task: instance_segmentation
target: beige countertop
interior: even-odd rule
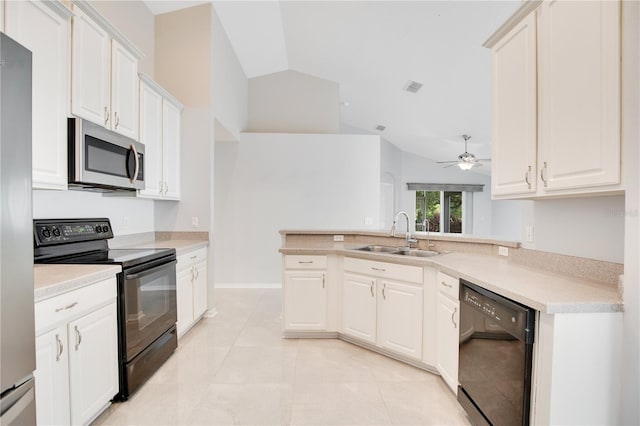
[[[36,264],[34,267],[34,298],[35,302],[50,298],[102,280],[114,277],[121,271],[120,265],[84,265],[62,264]]]
[[[456,278],[461,278],[545,313],[569,313],[618,312],[623,310],[622,297],[617,289],[603,283],[593,282],[516,264],[500,257],[471,253],[447,253],[428,258],[418,258],[388,254],[365,252],[353,250],[355,246],[326,244],[318,247],[284,247],[279,250],[284,254],[337,254],[352,257],[418,266],[430,266]]]
[[[156,240],[152,242],[148,242],[139,244],[132,244],[131,247],[140,248],[174,248],[178,256],[200,248],[207,247],[209,244],[208,240],[184,239],[166,239],[164,240]]]

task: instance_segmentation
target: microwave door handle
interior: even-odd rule
[[[134,168],[134,172],[130,179],[130,184],[134,184],[137,178],[139,170],[139,160],[137,151],[133,143],[130,146],[130,150],[133,151],[135,165]]]

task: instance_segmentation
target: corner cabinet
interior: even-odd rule
[[[125,38],[88,3],[83,1],[74,1],[74,16],[72,22],[72,35],[71,112],[75,115],[81,117],[138,141],[138,61],[143,54]]]
[[[423,268],[346,257],[344,261],[343,292],[342,332],[346,335],[365,342],[414,359],[422,358],[423,290]]]
[[[36,386],[36,412],[38,424],[87,424],[94,420],[109,404],[118,391],[118,346],[116,292],[116,281],[115,277],[35,303],[36,342],[36,369],[34,373]]]
[[[285,256],[284,263],[284,302],[283,311],[284,331],[325,331],[327,327],[327,256]]]
[[[621,50],[620,1],[577,2],[566,0],[546,0],[527,14],[523,12],[536,6],[536,2],[526,2],[515,15],[524,14],[508,31],[500,30],[484,44],[492,49],[493,110],[492,139],[492,195],[496,198],[535,198],[618,192],[622,191],[621,172],[620,54]]]
[[[145,144],[146,169],[145,174],[145,189],[139,191],[139,195],[146,198],[176,200],[180,200],[180,177],[181,113],[183,106],[165,90],[154,81],[144,74],[140,74],[140,94],[139,98],[140,120],[139,127],[140,142]]]
[[[71,35],[71,11],[60,2],[24,0],[4,2],[0,7],[5,6],[5,33],[32,51],[32,142],[33,146],[32,153],[33,188],[67,190],[67,132],[66,119],[69,114],[69,102],[70,96],[69,73]]]
[[[206,247],[178,256],[176,269],[177,279],[176,291],[177,305],[177,327],[178,337],[182,337],[186,332],[196,324],[207,310],[207,285],[208,281],[207,274],[207,249]]]
[[[458,382],[459,335],[460,312],[459,293],[459,280],[442,273],[438,273],[437,298],[437,346],[436,367],[445,382],[454,393],[457,394]]]

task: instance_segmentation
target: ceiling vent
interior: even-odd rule
[[[382,125],[377,125],[375,128],[376,130],[381,132],[385,130],[386,128],[386,126]]]
[[[423,84],[415,81],[410,80],[406,85],[405,84],[404,90],[411,93],[417,93],[423,86]]]

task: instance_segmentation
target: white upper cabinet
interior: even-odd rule
[[[493,109],[493,128],[492,195],[496,198],[527,198],[569,196],[622,191],[621,178],[620,95],[620,54],[621,50],[620,1],[594,1],[546,0],[525,2],[512,18],[484,44],[492,49]]]
[[[116,40],[112,40],[111,69],[111,115],[112,129],[120,133],[133,139],[138,139],[138,66],[137,58],[126,49]]]
[[[72,90],[71,112],[75,115],[81,117],[138,141],[138,61],[143,54],[122,35],[87,2],[77,1],[74,4],[74,17],[72,23]]]
[[[537,137],[536,106],[537,89],[536,82],[536,23],[535,14],[531,14],[492,48],[492,174],[492,194],[499,195],[530,193],[536,191],[536,141]]]
[[[110,36],[104,29],[77,7],[74,10],[72,40],[72,96],[71,109],[73,114],[109,128],[111,115],[110,110]]]
[[[71,12],[59,2],[52,2],[25,0],[23,1],[10,1],[0,5],[5,7],[6,33],[32,52],[32,153],[33,187],[45,189],[67,189],[67,117],[69,113],[69,85],[70,23]]]
[[[545,189],[549,191],[560,189],[616,184],[620,182],[620,3],[616,1],[549,1],[543,3],[539,10],[540,40],[539,58],[540,82],[539,98],[540,122],[539,164]]]
[[[139,192],[139,196],[157,199],[180,200],[180,167],[181,115],[182,105],[165,90],[154,81],[144,74],[140,74],[140,101],[139,105],[140,115],[139,127],[140,131],[140,142],[145,144],[145,189]]]

